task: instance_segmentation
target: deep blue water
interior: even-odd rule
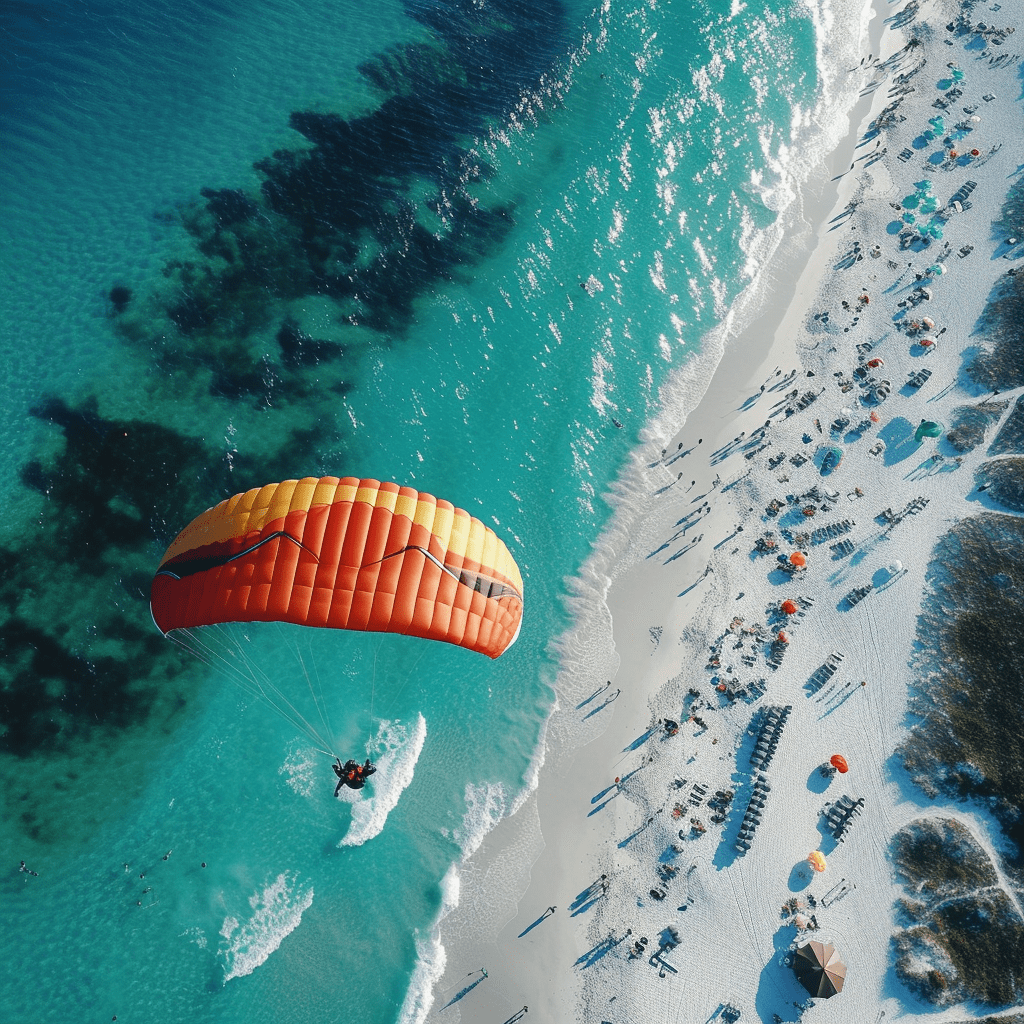
[[[458,863],[534,779],[557,665],[549,647],[571,625],[563,598],[610,514],[603,496],[662,401],[662,388],[749,281],[793,185],[790,146],[815,142],[809,112],[820,89],[814,23],[796,4],[640,3],[604,8],[565,3],[145,3],[27,3],[5,7],[3,142],[2,404],[9,424],[0,451],[7,514],[2,543],[3,834],[0,843],[0,919],[11,942],[0,975],[0,1003],[8,1020],[390,1021],[416,1018],[431,952],[429,936]],[[401,637],[230,627],[209,642],[246,651],[242,670],[213,670],[158,635],[148,619],[148,581],[164,547],[195,514],[227,495],[274,479],[324,473],[394,479],[450,499],[498,530],[524,571],[527,611],[520,642],[498,661]],[[344,757],[372,751],[383,768],[359,802],[334,801],[329,759],[316,751],[304,724]],[[264,677],[295,706],[282,716],[253,690]]]

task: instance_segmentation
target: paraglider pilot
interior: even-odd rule
[[[376,767],[368,757],[362,766],[350,758],[343,766],[340,759],[336,757],[332,768],[339,780],[333,796],[337,797],[343,785],[356,790],[363,788],[367,779],[377,771]]]

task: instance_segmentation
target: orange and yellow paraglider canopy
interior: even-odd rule
[[[814,851],[808,855],[807,861],[815,871],[820,873],[826,871],[826,861],[824,855],[819,851]]]
[[[462,509],[411,488],[370,479],[323,477],[273,483],[233,496],[200,515],[182,531],[165,553],[151,587],[151,612],[161,632],[227,622],[282,621],[310,626],[399,633],[444,641],[498,658],[518,637],[523,611],[523,585],[520,571],[502,540],[488,527]]]

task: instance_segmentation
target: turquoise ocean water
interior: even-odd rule
[[[1,544],[0,922],[9,940],[0,972],[0,1018],[11,1021],[415,1021],[429,1002],[431,935],[458,863],[536,781],[558,664],[551,643],[572,626],[564,600],[610,514],[603,496],[665,402],[666,388],[759,268],[814,152],[839,130],[822,115],[846,103],[836,69],[856,34],[860,9],[770,2],[489,3],[188,0],[80,3],[56,0],[5,6],[2,202],[2,474],[6,512]],[[499,531],[524,571],[527,612],[520,641],[499,661],[402,637],[230,627],[212,641],[220,654],[244,649],[242,667],[209,666],[158,635],[148,618],[148,581],[164,547],[195,514],[229,494],[272,480],[320,473],[396,480],[450,499]],[[373,753],[382,769],[358,799],[336,800],[323,745],[344,757]],[[264,679],[292,703],[282,715],[254,691]]]

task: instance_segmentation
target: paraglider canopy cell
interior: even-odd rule
[[[943,428],[940,424],[933,421],[922,420],[915,433],[915,441],[920,443],[924,437],[939,438],[943,432]]]
[[[826,861],[824,856],[821,852],[816,850],[808,855],[807,861],[815,872],[821,873],[826,870]]]
[[[794,614],[798,611],[798,607],[794,601],[787,599],[782,602],[781,607],[782,612],[788,615]]]
[[[849,770],[848,762],[842,754],[834,754],[830,759],[830,765],[836,769],[841,774],[846,774]]]
[[[840,959],[833,945],[815,941],[811,941],[797,948],[794,956],[793,967],[797,978],[813,997],[828,998],[842,991],[846,977],[846,965]]]
[[[807,562],[805,555],[799,551],[795,551],[788,557],[791,564],[798,567],[802,567],[806,566]]]

